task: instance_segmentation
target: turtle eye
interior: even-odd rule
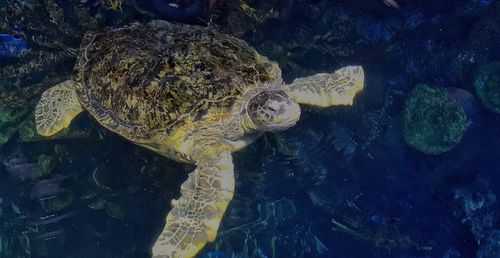
[[[266,112],[268,113],[275,114],[277,110],[273,107],[268,106],[266,107],[265,108]]]
[[[264,107],[264,109],[266,112],[267,113],[274,116],[275,115],[282,109],[282,104],[280,101],[272,100],[270,101],[268,101]]]
[[[297,104],[287,98],[284,98],[285,94],[280,91],[265,91],[256,95],[250,100],[248,112],[252,120],[260,131],[261,130],[271,131],[282,130],[294,125],[300,115],[300,110]]]

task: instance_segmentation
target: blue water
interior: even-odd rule
[[[75,60],[69,52],[53,62],[45,63],[27,73],[15,67],[35,61],[38,53],[64,53],[65,49],[78,47],[80,36],[89,28],[123,25],[132,21],[160,19],[207,26],[244,39],[262,54],[279,63],[285,82],[291,82],[295,78],[322,72],[330,72],[345,65],[358,64],[365,68],[366,88],[356,99],[353,106],[324,109],[304,107],[300,123],[281,133],[269,133],[235,155],[236,193],[224,217],[216,240],[206,246],[198,256],[202,258],[251,257],[321,257],[344,258],[390,257],[405,258],[442,257],[500,257],[500,228],[498,199],[500,192],[500,115],[482,106],[474,87],[475,74],[485,64],[500,61],[500,2],[492,0],[398,1],[399,9],[388,6],[381,0],[332,1],[326,0],[246,0],[246,4],[254,9],[244,13],[240,1],[201,1],[180,1],[178,7],[165,0],[140,1],[125,0],[121,10],[104,9],[98,1],[53,1],[62,11],[67,32],[52,19],[44,6],[22,19],[5,6],[40,4],[44,1],[0,0],[0,109],[11,108],[19,117],[7,121],[0,115],[0,131],[8,137],[0,145],[0,257],[150,257],[150,249],[162,227],[172,199],[179,197],[179,187],[194,167],[174,162],[135,145],[101,127],[87,114],[80,115],[70,126],[80,134],[66,139],[48,140],[36,138],[26,139],[19,125],[31,117],[33,107],[43,90],[69,77]],[[424,154],[407,145],[403,135],[402,108],[411,91],[421,82],[446,91],[457,88],[472,94],[454,93],[466,110],[468,126],[461,142],[451,150],[439,155]],[[83,23],[84,17],[96,19],[95,23]],[[79,19],[75,14],[82,10],[84,16]],[[36,40],[40,36],[47,40]]]

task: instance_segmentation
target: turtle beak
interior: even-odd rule
[[[272,103],[268,103],[270,104],[266,106],[266,112],[273,118],[272,124],[273,122],[272,131],[285,130],[295,125],[300,118],[301,111],[299,105],[294,100],[288,99],[289,100]]]
[[[300,112],[300,107],[296,102],[292,101],[289,102],[291,103],[286,103],[289,105],[283,105],[278,112],[276,119],[276,122],[281,123],[287,123],[291,126],[295,125],[298,120],[299,120],[301,111]]]

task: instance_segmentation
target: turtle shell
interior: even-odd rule
[[[260,55],[243,41],[231,36],[220,33],[208,28],[198,26],[175,24],[163,21],[153,21],[146,24],[135,23],[121,28],[107,28],[100,31],[88,33],[83,38],[74,73],[78,95],[83,106],[104,126],[134,141],[146,141],[159,131],[172,132],[187,119],[199,119],[210,110],[226,110],[249,89],[261,87],[267,83],[280,79],[280,71],[275,63]]]

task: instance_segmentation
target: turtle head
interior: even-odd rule
[[[272,90],[268,91],[262,91],[252,97],[249,101],[247,111],[251,120],[255,126],[257,130],[268,131],[276,131],[283,130],[295,125],[300,117],[300,106],[294,101],[282,90]]]

